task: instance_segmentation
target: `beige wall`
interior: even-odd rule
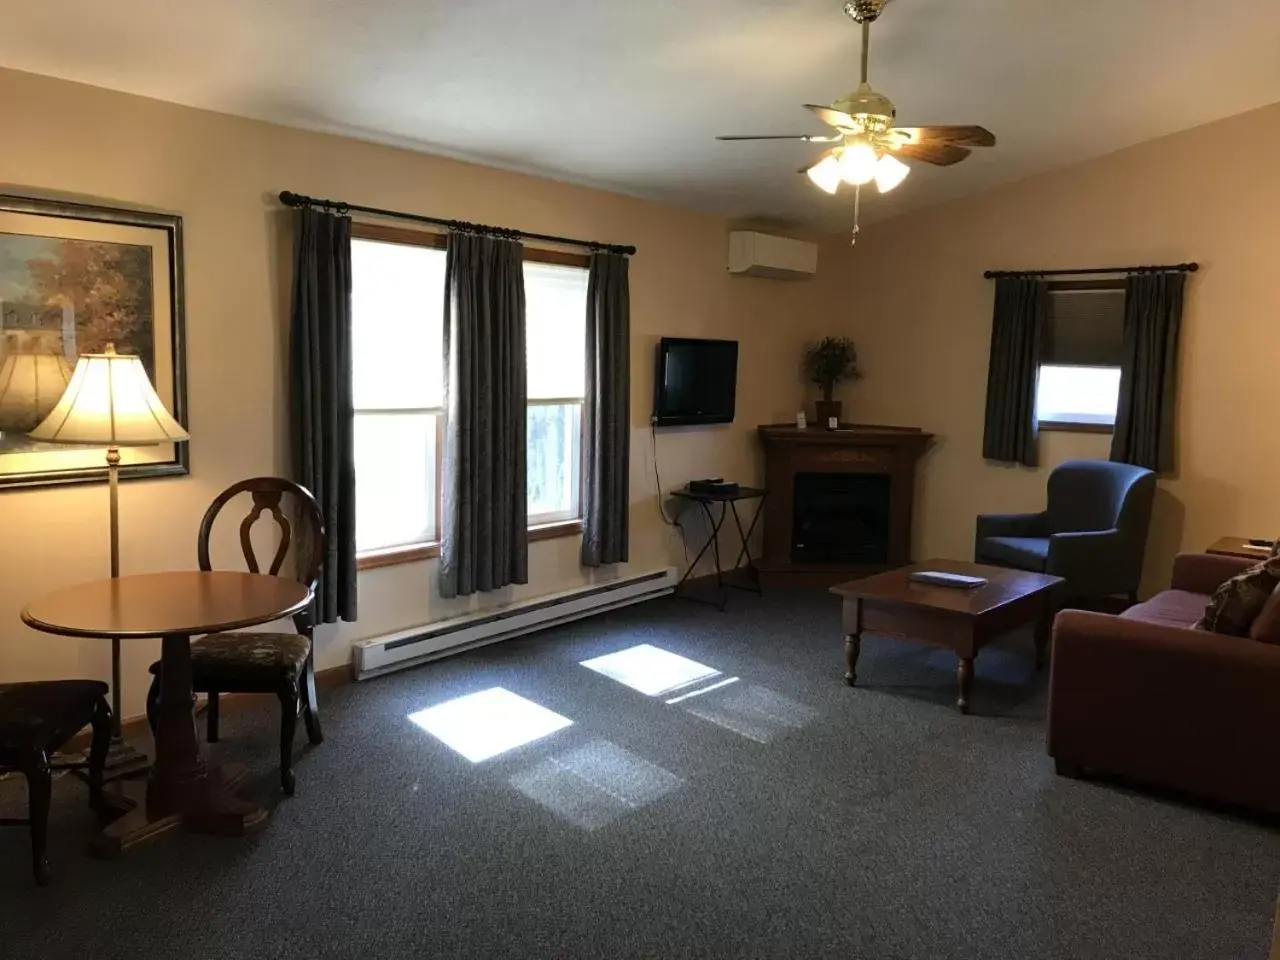
[[[1201,548],[1221,534],[1273,536],[1280,532],[1280,452],[1265,412],[1280,357],[1280,150],[1280,104],[864,229],[856,249],[844,253],[849,289],[846,325],[859,345],[867,377],[850,390],[856,420],[918,425],[939,435],[935,448],[922,466],[915,539],[915,556],[971,557],[975,514],[1041,508],[1047,468],[1069,457],[1107,457],[1109,435],[1042,434],[1040,470],[988,465],[980,456],[993,290],[983,269],[1081,267],[1198,261],[1202,269],[1188,280],[1181,346],[1178,475],[1161,481],[1145,576],[1147,590],[1166,582],[1173,552]]]
[[[654,342],[662,334],[735,338],[741,341],[738,415],[732,426],[665,432],[658,438],[666,488],[708,473],[749,480],[760,476],[754,426],[792,416],[799,402],[798,352],[826,297],[823,282],[787,283],[731,278],[725,272],[727,223],[719,219],[597,191],[335,137],[312,134],[14,72],[0,71],[3,191],[173,212],[185,218],[189,402],[193,471],[189,478],[124,484],[122,488],[122,562],[126,573],[193,567],[196,527],[206,504],[224,485],[249,475],[287,470],[285,395],[288,221],[272,198],[281,189],[391,208],[639,246],[632,268],[633,352],[632,565],[639,570],[678,562],[680,544],[657,518],[648,434]],[[0,493],[0,680],[109,675],[107,643],[52,638],[27,630],[17,618],[24,602],[51,589],[104,575],[106,566],[106,489],[96,486]],[[435,595],[433,563],[422,563],[361,574],[360,623],[320,631],[319,666],[345,664],[352,640],[406,628],[465,609],[466,603],[445,604]],[[527,594],[547,593],[583,582],[575,539],[533,545]],[[139,714],[155,643],[126,643],[125,713]],[[502,602],[516,594],[500,593],[487,602]]]

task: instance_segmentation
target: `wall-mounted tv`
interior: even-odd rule
[[[736,341],[663,337],[658,344],[655,370],[654,423],[659,426],[728,423],[734,420],[738,345]]]

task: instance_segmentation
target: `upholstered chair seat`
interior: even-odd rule
[[[111,712],[106,699],[107,684],[92,680],[59,680],[0,684],[0,772],[20,771],[27,779],[29,799],[29,818],[0,820],[0,825],[30,827],[33,871],[37,883],[44,886],[51,878],[47,854],[48,823],[51,803],[52,769],[88,766],[91,807],[104,816],[107,811],[103,795],[104,768],[110,741]],[[55,762],[52,756],[86,725],[92,725],[93,738],[88,762]]]

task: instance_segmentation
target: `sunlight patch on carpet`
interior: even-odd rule
[[[606,740],[594,740],[585,745],[548,758],[509,778],[512,786],[562,819],[588,831],[597,829],[672,792],[683,784],[683,780],[665,769]]]
[[[581,662],[582,666],[608,677],[648,696],[662,696],[721,675],[721,671],[650,644],[641,644],[624,650]]]
[[[454,699],[409,715],[408,719],[474,764],[543,738],[572,725],[573,721],[538,704],[501,687],[495,687]]]
[[[736,686],[691,701],[683,707],[689,713],[759,743],[769,743],[785,732],[804,727],[817,717],[817,711],[766,687],[756,685]]]

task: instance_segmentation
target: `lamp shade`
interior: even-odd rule
[[[65,391],[51,412],[29,435],[33,439],[47,442],[89,444],[112,446],[150,445],[189,439],[189,435],[165,408],[152,386],[139,357],[117,354],[110,345],[106,353],[81,355]]]
[[[16,353],[5,357],[0,364],[0,432],[26,433],[36,427],[51,411],[62,395],[72,375],[71,367],[63,356],[51,353],[37,354]]]

